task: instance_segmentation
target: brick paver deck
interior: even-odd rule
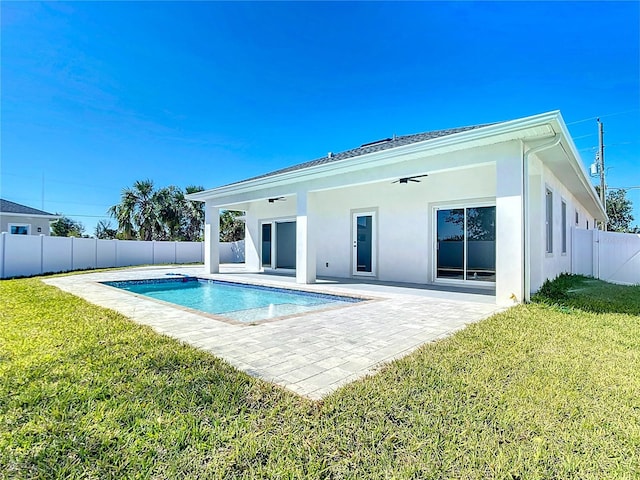
[[[115,310],[140,323],[220,357],[246,373],[273,382],[312,399],[319,399],[345,384],[375,371],[380,365],[408,354],[423,344],[447,336],[469,324],[483,319],[500,309],[492,302],[493,298],[447,292],[436,292],[381,285],[327,282],[301,286],[293,283],[293,278],[252,274],[242,275],[237,268],[223,268],[221,274],[205,275],[201,266],[184,267],[145,267],[52,278],[43,281],[98,305]],[[227,323],[191,311],[187,311],[101,285],[100,281],[165,278],[167,273],[178,273],[210,278],[301,288],[312,291],[375,297],[377,301],[358,303],[342,308],[310,313],[256,325]]]

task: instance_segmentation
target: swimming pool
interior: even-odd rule
[[[214,315],[218,315],[240,322],[254,322],[279,317],[299,314],[315,310],[348,305],[362,301],[358,298],[298,291],[286,289],[203,279],[195,277],[178,277],[180,278],[101,282],[104,284],[134,293]]]

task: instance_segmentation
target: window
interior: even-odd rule
[[[9,223],[8,227],[9,227],[9,234],[29,235],[30,233],[30,229],[31,225],[29,224],[19,224]]]
[[[551,190],[547,188],[546,191],[546,253],[553,253],[553,194]]]
[[[565,201],[563,199],[561,207],[561,219],[562,221],[561,225],[562,231],[562,253],[565,254],[567,253],[567,206]]]

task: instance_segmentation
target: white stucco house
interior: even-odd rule
[[[57,220],[60,216],[24,205],[4,199],[0,199],[0,231],[12,234],[33,235],[50,235],[50,222]]]
[[[606,220],[606,214],[590,181],[559,110],[515,120],[389,138],[253,178],[189,195],[188,199],[206,202],[205,241],[205,270],[215,274],[219,269],[219,213],[221,209],[244,210],[246,221],[246,268],[254,271],[293,270],[298,283],[314,283],[317,277],[366,278],[380,281],[446,285],[454,289],[465,285],[494,290],[497,304],[510,304],[528,299],[546,279],[571,270],[573,261],[571,235],[575,228],[592,229]]]

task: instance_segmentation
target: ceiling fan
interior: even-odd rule
[[[420,178],[429,176],[428,175],[428,174],[425,174],[421,175],[417,175],[409,177],[404,177],[397,180],[391,183],[395,183],[406,184],[410,182],[414,182],[418,183],[421,181],[417,179]]]

